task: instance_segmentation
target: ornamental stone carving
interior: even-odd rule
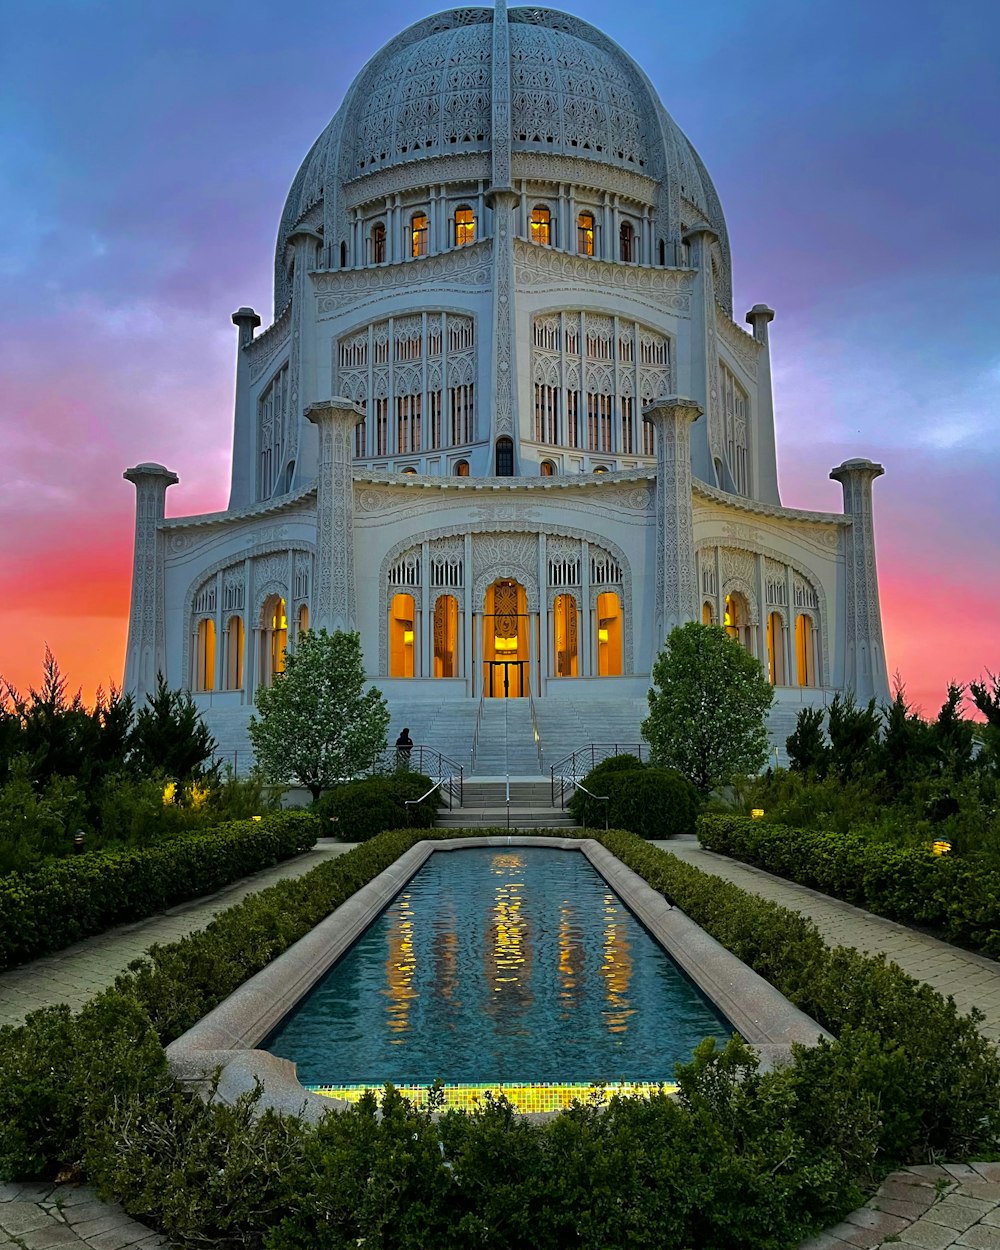
[[[317,514],[317,572],[314,611],[316,628],[350,631],[356,629],[352,464],[354,429],[363,416],[348,400],[333,399],[325,403],[312,405],[305,414],[319,428]]]
[[[142,705],[146,695],[155,691],[157,674],[166,672],[165,641],[164,566],[163,538],[158,530],[165,514],[165,494],[169,486],[179,481],[177,475],[157,463],[143,463],[127,470],[122,476],[136,487],[136,502],[133,574],[124,692],[132,695],[137,705]]]

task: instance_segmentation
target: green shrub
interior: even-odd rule
[[[422,803],[406,807],[406,801],[420,799],[435,783],[428,777],[405,769],[390,774],[368,777],[344,783],[325,793],[310,809],[319,816],[324,829],[342,840],[353,842],[365,841],[387,830],[406,827],[427,828],[432,826],[441,803],[440,792],[436,792]]]
[[[1000,894],[1000,872],[976,859],[933,855],[929,846],[898,847],[863,831],[838,832],[796,828],[766,820],[706,813],[697,822],[701,845],[900,921],[929,925],[941,931],[948,939],[995,956],[1000,954],[1000,920],[995,903]]]
[[[207,831],[181,834],[146,849],[89,852],[69,859],[50,861],[26,872],[0,877],[0,970],[63,947],[117,924],[142,918],[177,903],[218,889],[313,845],[317,832],[317,820],[306,812],[272,814],[259,821],[232,822]]]
[[[698,793],[692,784],[676,770],[650,767],[642,764],[635,756],[623,755],[605,759],[582,780],[583,790],[576,789],[568,807],[575,819],[586,828],[602,829],[606,826],[628,830],[642,837],[656,839],[694,833],[699,804]],[[600,796],[607,796],[607,802],[602,802]]]

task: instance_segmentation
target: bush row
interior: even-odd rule
[[[435,1121],[389,1091],[377,1116],[374,1098],[315,1127],[255,1111],[253,1095],[231,1108],[184,1097],[168,1077],[162,1047],[426,833],[388,832],[294,881],[283,882],[222,913],[204,932],[154,950],[74,1018],[65,1007],[35,1013],[21,1029],[0,1029],[0,1176],[46,1175],[80,1161],[95,1184],[171,1236],[269,1250],[304,1250],[308,1247],[506,1247],[601,1250],[648,1245],[696,1250],[752,1245],[758,1250],[781,1250],[849,1211],[880,1173],[894,1164],[997,1148],[1000,1063],[970,1018],[959,1017],[952,1004],[882,960],[827,948],[810,921],[698,871],[623,831],[601,835],[606,846],[834,1033],[838,1041],[798,1052],[789,1068],[762,1076],[746,1046],[736,1040],[720,1052],[706,1042],[679,1074],[679,1098],[614,1099],[603,1112],[584,1104],[544,1125],[527,1124],[500,1098],[474,1114],[448,1113]]]
[[[175,835],[152,847],[86,853],[70,859],[49,861],[33,869],[0,877],[0,970],[59,949],[118,924],[142,918],[170,906],[220,888],[315,844],[319,823],[309,812],[268,814],[260,820],[232,821],[208,830]]]
[[[1000,957],[1000,915],[996,907],[1000,892],[1000,872],[959,857],[933,855],[929,847],[901,847],[860,832],[803,829],[735,815],[705,814],[698,819],[698,839],[707,848],[756,865],[768,871],[903,922],[925,924],[941,931],[950,940]]]
[[[634,755],[624,754],[609,757],[597,765],[583,780],[583,789],[576,789],[567,806],[578,822],[586,828],[599,830],[609,827],[626,830],[648,839],[659,839],[694,833],[700,797],[691,782],[676,770],[645,765]]]
[[[331,835],[350,842],[365,841],[385,831],[402,827],[427,828],[432,826],[442,802],[439,790],[421,803],[406,807],[406,802],[422,798],[435,784],[430,777],[403,768],[393,773],[362,778],[339,785],[325,793],[311,808],[321,819],[324,830]]]

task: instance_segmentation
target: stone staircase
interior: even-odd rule
[[[442,810],[435,824],[439,828],[495,828],[524,830],[550,828],[572,831],[577,827],[570,813],[552,806],[549,782],[540,781],[510,781],[509,786],[510,804],[507,803],[508,784],[504,781],[489,781],[473,780],[465,783],[463,805],[450,810]]]

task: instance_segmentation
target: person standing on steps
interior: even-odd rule
[[[398,766],[404,768],[408,767],[411,752],[414,744],[410,737],[408,727],[404,727],[401,732],[395,743],[397,762]]]

